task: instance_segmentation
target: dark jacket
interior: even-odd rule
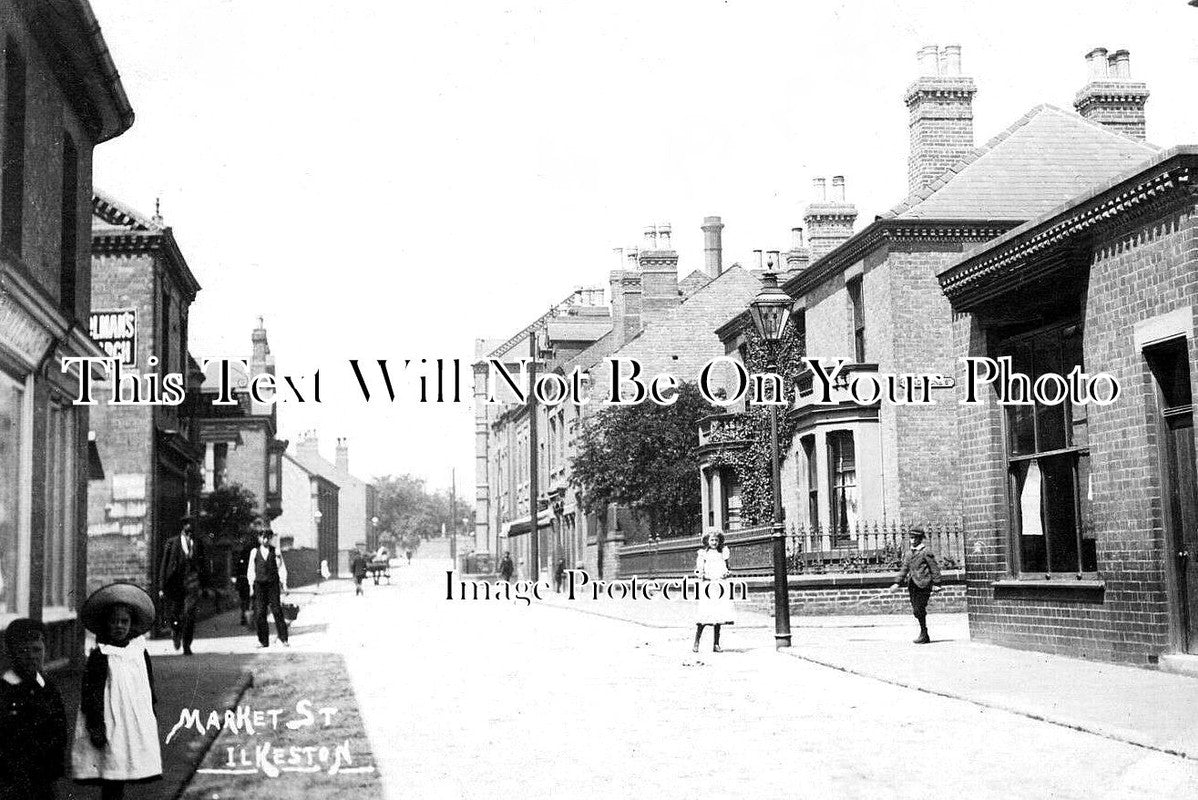
[[[167,596],[181,597],[191,592],[196,592],[208,584],[208,561],[202,545],[197,538],[193,537],[190,556],[185,555],[178,535],[170,538],[165,545],[159,575],[161,589]]]
[[[505,581],[510,579],[514,571],[514,565],[513,560],[509,557],[505,557],[500,564],[499,570]]]
[[[254,561],[255,577],[254,584],[258,586],[280,585],[280,573],[278,563],[280,557],[274,546],[268,546],[268,555],[264,559],[259,548],[255,548],[251,556]]]
[[[897,580],[900,585],[910,580],[910,584],[921,589],[929,588],[940,580],[941,575],[935,554],[925,545],[919,548],[911,550],[905,558]]]
[[[61,696],[47,678],[44,687],[33,681],[23,681],[15,686],[0,678],[0,800],[41,796],[45,788],[63,775],[68,735],[67,725]]]
[[[365,577],[367,573],[367,562],[364,556],[356,553],[351,563],[351,572],[355,579],[360,579]]]
[[[108,675],[108,657],[97,647],[91,651],[85,666],[80,702],[80,708],[83,713],[88,733],[99,732],[107,736],[104,709],[104,693],[106,688]],[[149,654],[145,653],[145,663],[150,686],[152,703],[156,704],[156,696],[152,665]]]

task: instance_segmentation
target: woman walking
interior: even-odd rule
[[[118,583],[99,589],[88,598],[81,612],[83,624],[96,635],[97,643],[86,664],[72,755],[73,776],[78,782],[100,784],[102,800],[118,800],[123,796],[126,783],[161,779],[162,765],[154,703],[152,669],[144,635],[154,620],[154,606],[148,594],[137,585]]]
[[[698,552],[695,571],[699,578],[696,629],[693,651],[698,653],[704,625],[713,625],[713,652],[721,652],[720,641],[721,625],[734,624],[734,614],[731,585],[726,579],[729,573],[728,561],[730,557],[730,550],[725,546],[723,533],[709,533],[703,537],[703,546]]]

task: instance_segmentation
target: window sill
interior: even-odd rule
[[[1097,579],[1079,579],[1075,577],[1063,576],[1059,578],[1011,578],[994,581],[991,585],[996,599],[1019,599],[1036,600],[1040,599],[1073,600],[1080,602],[1102,603],[1105,592],[1105,582]]]

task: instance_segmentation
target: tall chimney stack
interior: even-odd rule
[[[961,76],[961,48],[957,44],[939,48],[928,45],[917,51],[921,75],[906,89],[905,102],[909,110],[910,151],[909,158],[909,192],[914,193],[930,185],[954,164],[970,153],[974,145],[972,100],[977,88],[972,78]]]
[[[1088,70],[1088,81],[1075,98],[1074,107],[1084,118],[1097,122],[1114,131],[1140,141],[1146,140],[1146,124],[1145,107],[1149,94],[1146,82],[1131,80],[1129,51],[1119,50],[1109,56],[1106,48],[1095,48],[1086,55]]]
[[[709,277],[714,279],[722,274],[722,230],[724,226],[720,216],[706,216],[703,221],[702,230],[704,235],[705,257],[705,270]]]
[[[823,191],[825,183],[821,177],[813,182],[816,190],[816,200],[805,209],[803,218],[808,235],[810,246],[810,260],[815,261],[833,250],[852,236],[853,226],[858,212],[854,205],[845,201],[845,185],[843,176],[834,176],[833,181],[833,191],[831,200],[826,198]]]

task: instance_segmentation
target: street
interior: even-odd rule
[[[772,650],[772,629],[758,624],[726,631],[723,653],[711,654],[709,632],[699,655],[690,651],[691,629],[607,618],[575,604],[445,601],[445,561],[421,558],[398,570],[392,586],[367,584],[365,597],[355,597],[349,582],[333,582],[305,600],[289,652],[274,646],[258,662],[294,660],[324,652],[342,656],[370,745],[355,747],[353,767],[376,766],[386,797],[440,798],[653,795],[720,797],[747,794],[768,797],[1156,797],[1198,786],[1198,762],[1021,716],[829,669]],[[328,774],[328,768],[243,777],[209,772],[229,760],[229,749],[248,740],[226,732],[216,741],[185,797],[245,796],[245,786],[262,786],[263,797],[337,797],[363,774]],[[285,678],[264,704],[260,679],[241,703],[290,707],[303,696],[287,697]],[[204,641],[202,650],[252,651],[252,636]],[[322,677],[312,705],[330,705],[340,687]],[[290,674],[295,686],[311,685],[312,675]],[[276,745],[296,745],[285,730]],[[794,647],[803,648],[803,631],[798,631]]]

